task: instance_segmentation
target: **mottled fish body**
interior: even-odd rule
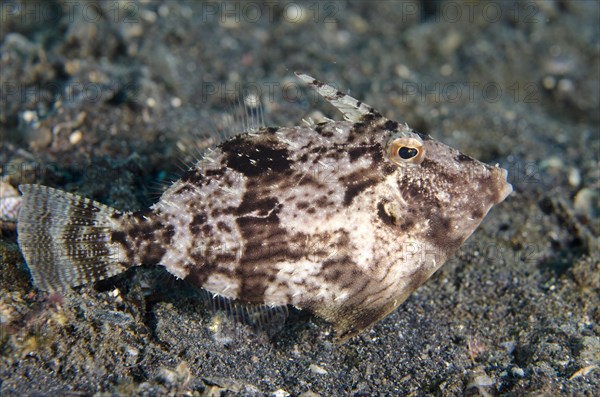
[[[36,286],[43,290],[58,290],[110,277],[137,265],[160,264],[173,274],[213,293],[244,302],[293,306],[310,311],[334,323],[339,339],[347,339],[389,314],[444,263],[476,228],[493,205],[503,201],[513,188],[506,182],[506,171],[480,162],[402,124],[387,119],[371,107],[308,76],[298,75],[344,114],[344,121],[330,121],[319,124],[286,128],[265,128],[233,137],[209,152],[163,193],[161,199],[147,211],[125,213],[96,202],[37,184],[19,186],[24,196],[18,220],[18,240]]]

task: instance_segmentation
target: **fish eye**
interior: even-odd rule
[[[391,161],[398,165],[407,163],[412,164],[420,164],[424,158],[424,148],[422,142],[415,138],[401,137],[393,140],[389,146],[389,156]]]
[[[404,146],[403,146],[398,149],[398,156],[403,159],[407,160],[417,155],[418,154],[418,150],[416,148],[412,148]]]

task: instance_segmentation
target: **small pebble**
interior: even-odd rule
[[[562,94],[572,93],[575,89],[575,85],[572,80],[564,78],[559,80],[557,86],[557,90]]]
[[[307,22],[309,17],[309,13],[307,9],[302,5],[298,3],[289,3],[284,7],[283,14],[284,18],[287,22],[297,24],[301,24]]]
[[[443,76],[449,76],[453,73],[453,69],[451,65],[449,64],[445,64],[441,66],[440,70],[440,74]]]
[[[328,374],[328,371],[321,367],[315,364],[310,364],[309,369],[312,373],[321,375]]]
[[[469,384],[469,388],[474,387],[486,387],[494,385],[494,380],[488,376],[485,372],[481,371],[474,374],[472,379],[470,383]]]
[[[170,102],[172,107],[175,108],[179,108],[182,104],[182,100],[178,97],[173,97]]]
[[[555,88],[556,84],[556,79],[552,76],[547,76],[543,78],[542,83],[543,87],[548,90],[551,90]]]
[[[571,167],[569,170],[568,177],[568,181],[571,186],[576,187],[580,185],[581,181],[581,176],[580,172],[577,168]]]
[[[407,79],[409,78],[411,73],[409,68],[406,65],[400,64],[395,67],[395,74],[402,78]]]
[[[521,377],[522,379],[525,375],[525,374],[524,370],[518,367],[514,367],[511,369],[511,373],[516,377]]]
[[[22,112],[22,118],[25,122],[29,123],[35,121],[37,121],[37,115],[35,111],[27,110]]]
[[[564,164],[561,158],[556,156],[552,156],[540,162],[540,167],[541,169],[554,168],[563,168]]]
[[[78,143],[82,140],[83,134],[80,130],[77,130],[70,134],[69,138],[69,142],[74,145]]]
[[[589,219],[593,219],[597,217],[600,211],[600,196],[599,191],[588,188],[583,188],[577,192],[574,198],[574,206],[575,212],[579,215],[588,217]]]
[[[504,342],[499,345],[505,348],[508,354],[512,354],[516,347],[516,343],[513,341],[507,341],[509,342]]]

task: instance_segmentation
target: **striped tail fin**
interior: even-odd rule
[[[24,194],[17,222],[18,242],[30,270],[35,286],[42,290],[49,291],[63,290],[70,286],[76,286],[110,277],[126,270],[129,262],[120,245],[111,243],[112,232],[122,229],[122,213],[112,208],[94,201],[65,192],[41,185],[20,185],[19,190]]]

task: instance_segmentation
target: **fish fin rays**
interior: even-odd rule
[[[203,117],[200,123],[200,130],[182,138],[178,141],[176,147],[178,152],[181,174],[176,175],[175,179],[179,179],[183,173],[191,169],[209,153],[219,145],[236,136],[246,133],[255,133],[266,127],[266,121],[263,100],[258,94],[250,93],[244,95],[241,91],[236,98],[228,101],[224,100],[223,105],[227,110],[214,118]]]
[[[295,72],[296,76],[318,92],[319,95],[338,109],[342,113],[345,120],[353,122],[359,122],[369,114],[380,115],[374,108],[358,100],[347,94],[345,94],[331,86],[320,81],[310,76],[300,72]]]
[[[103,204],[62,191],[41,185],[20,185],[19,189],[23,194],[17,229],[19,245],[30,270],[35,286],[46,291],[63,290],[70,286],[76,286],[108,278],[125,271],[127,260],[119,246],[112,243],[111,238],[112,231],[119,231],[120,223],[115,220],[125,214]]]
[[[332,308],[325,306],[311,309],[312,312],[332,323],[336,332],[335,341],[338,343],[342,343],[359,334],[386,316],[398,306],[398,302],[391,302],[387,301],[380,305],[374,305],[363,302],[359,302],[339,308],[339,307]]]
[[[204,299],[207,303],[210,310],[214,312],[221,312],[229,319],[235,322],[247,325],[255,331],[263,331],[271,335],[277,333],[282,329],[289,314],[288,306],[284,305],[270,305],[266,304],[242,302],[238,300],[225,297],[202,289]]]

